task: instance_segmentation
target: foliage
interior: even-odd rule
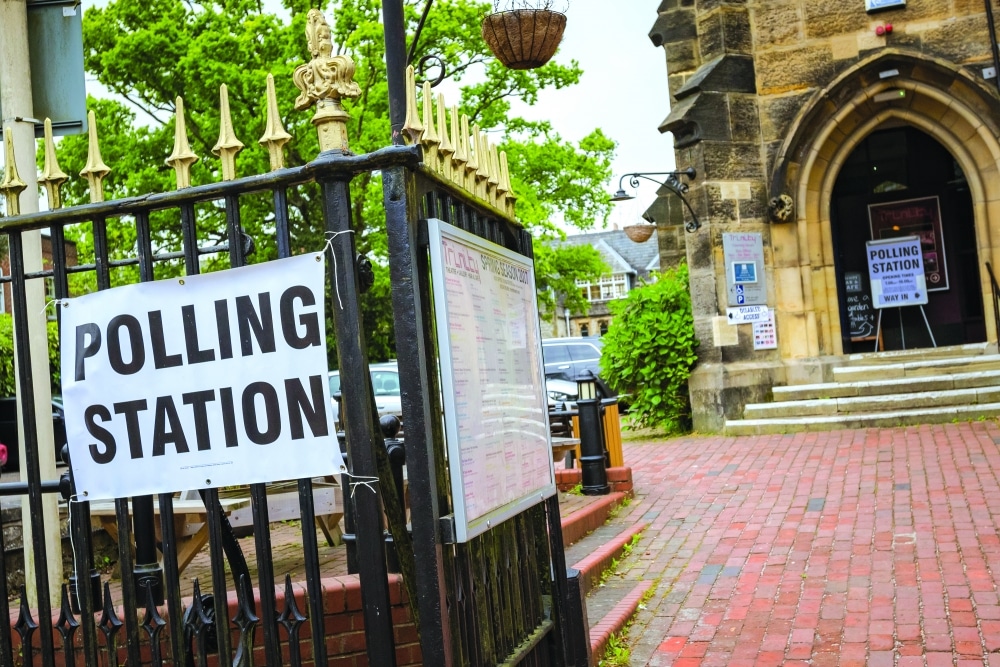
[[[303,165],[318,153],[317,140],[311,121],[312,112],[290,112],[297,93],[290,73],[308,57],[304,34],[307,0],[282,0],[290,22],[266,11],[256,0],[112,0],[104,6],[88,8],[84,16],[85,67],[116,99],[89,99],[89,107],[96,112],[104,161],[113,169],[104,186],[107,199],[174,189],[174,173],[162,162],[172,150],[176,99],[183,97],[191,148],[201,159],[192,169],[193,185],[219,181],[220,165],[211,155],[219,124],[219,86],[228,86],[233,125],[246,147],[237,158],[238,175],[265,173],[269,167],[266,151],[256,141],[264,132],[265,75],[272,72],[285,129],[294,137],[285,147],[287,166]],[[549,123],[507,118],[513,99],[533,104],[542,88],[574,85],[582,74],[577,64],[550,63],[534,71],[509,71],[493,59],[474,27],[491,5],[473,0],[438,0],[430,13],[415,52],[415,61],[434,52],[449,64],[448,79],[463,86],[473,71],[485,72],[477,83],[463,87],[459,107],[508,153],[520,220],[538,240],[558,237],[556,217],[584,229],[605,218],[610,207],[606,189],[614,143],[597,130],[576,144],[562,139]],[[348,130],[352,152],[366,153],[389,144],[388,96],[379,0],[335,0],[325,8],[338,51],[354,58],[361,97],[343,102],[351,117]],[[395,356],[380,175],[368,172],[353,179],[351,213],[358,251],[369,256],[376,268],[375,285],[361,300],[371,359]],[[293,253],[324,246],[318,188],[289,191]],[[544,258],[539,285],[542,294],[569,288],[567,296],[576,293],[575,280],[591,278],[595,262],[557,258],[566,251],[557,248]],[[259,262],[276,257],[270,197],[263,197],[241,204],[243,228],[256,242],[257,251],[248,261]],[[172,252],[182,247],[176,214],[152,214],[154,250]],[[112,257],[132,257],[136,237],[129,220],[110,219],[106,224]],[[205,206],[196,213],[202,247],[224,241],[225,226],[221,210]],[[77,174],[86,164],[87,140],[83,135],[63,138],[58,156],[64,172]],[[81,263],[93,261],[93,234],[87,225],[68,230],[68,238],[77,242]],[[64,191],[68,205],[90,200],[83,179],[72,179]],[[408,36],[413,36],[425,0],[404,0]],[[71,288],[75,294],[94,289],[92,274],[75,274]],[[135,281],[134,266],[114,270],[113,284]],[[226,255],[203,257],[202,271],[226,267]],[[157,277],[179,274],[183,267],[179,262],[157,266]]]
[[[605,336],[601,363],[602,375],[618,392],[630,394],[630,423],[643,427],[660,427],[672,432],[690,428],[690,408],[687,385],[691,370],[697,359],[696,350],[698,343],[695,338],[686,264],[655,276],[653,281],[631,291],[625,299],[611,303],[614,319]]]
[[[589,245],[562,245],[554,242],[535,244],[534,255],[539,309],[542,319],[550,319],[554,314],[558,298],[561,294],[564,307],[571,313],[586,314],[590,303],[577,285],[576,280],[589,280],[611,271],[597,249]]]
[[[16,387],[16,376],[14,370],[13,320],[11,315],[0,313],[0,396],[10,396],[15,395]],[[48,352],[50,369],[51,389],[53,393],[59,393],[60,371],[60,360],[58,328],[56,322],[50,320],[47,325]]]

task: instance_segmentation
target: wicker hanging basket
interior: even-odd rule
[[[566,16],[562,13],[546,9],[518,9],[488,14],[482,21],[482,37],[496,57],[508,68],[521,70],[541,67],[551,59],[560,44],[566,24]]]
[[[646,223],[635,224],[624,226],[623,230],[628,238],[634,242],[639,243],[643,243],[650,239],[656,228],[655,225]]]

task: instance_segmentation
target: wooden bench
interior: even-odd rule
[[[178,572],[183,571],[208,541],[209,535],[207,520],[207,511],[201,500],[173,500],[174,522],[174,534],[177,540],[178,552]],[[111,501],[90,502],[90,512],[92,520],[97,522],[117,543],[118,531],[115,503]],[[228,517],[235,511],[250,505],[250,498],[224,498],[219,502]],[[154,500],[155,527],[156,539],[162,541],[160,526],[158,502]],[[129,502],[129,513],[133,505]]]
[[[580,439],[571,437],[551,437],[553,462],[558,462],[564,459],[567,452],[573,451],[575,457],[574,462],[579,460],[580,456]],[[567,465],[568,468],[575,467]]]

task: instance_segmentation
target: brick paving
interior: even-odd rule
[[[633,665],[763,667],[770,665],[1000,666],[1000,541],[997,528],[1000,511],[1000,427],[992,421],[949,425],[750,437],[688,437],[653,443],[625,443],[625,461],[633,468],[636,498],[620,519],[650,523],[627,571],[628,579],[657,581],[653,594],[637,615],[631,633]]]

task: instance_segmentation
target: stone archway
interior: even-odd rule
[[[850,152],[870,133],[890,122],[908,123],[936,139],[952,154],[965,173],[972,198],[979,262],[1000,263],[1000,142],[997,138],[998,95],[950,64],[907,53],[885,52],[852,68],[821,93],[799,115],[779,155],[771,184],[771,195],[789,194],[795,202],[794,222],[773,225],[771,237],[776,285],[776,307],[782,358],[794,358],[843,354],[832,239],[830,202],[835,181]],[[985,300],[988,341],[997,342],[991,298]],[[979,266],[983,295],[990,295],[990,282],[984,265]]]

